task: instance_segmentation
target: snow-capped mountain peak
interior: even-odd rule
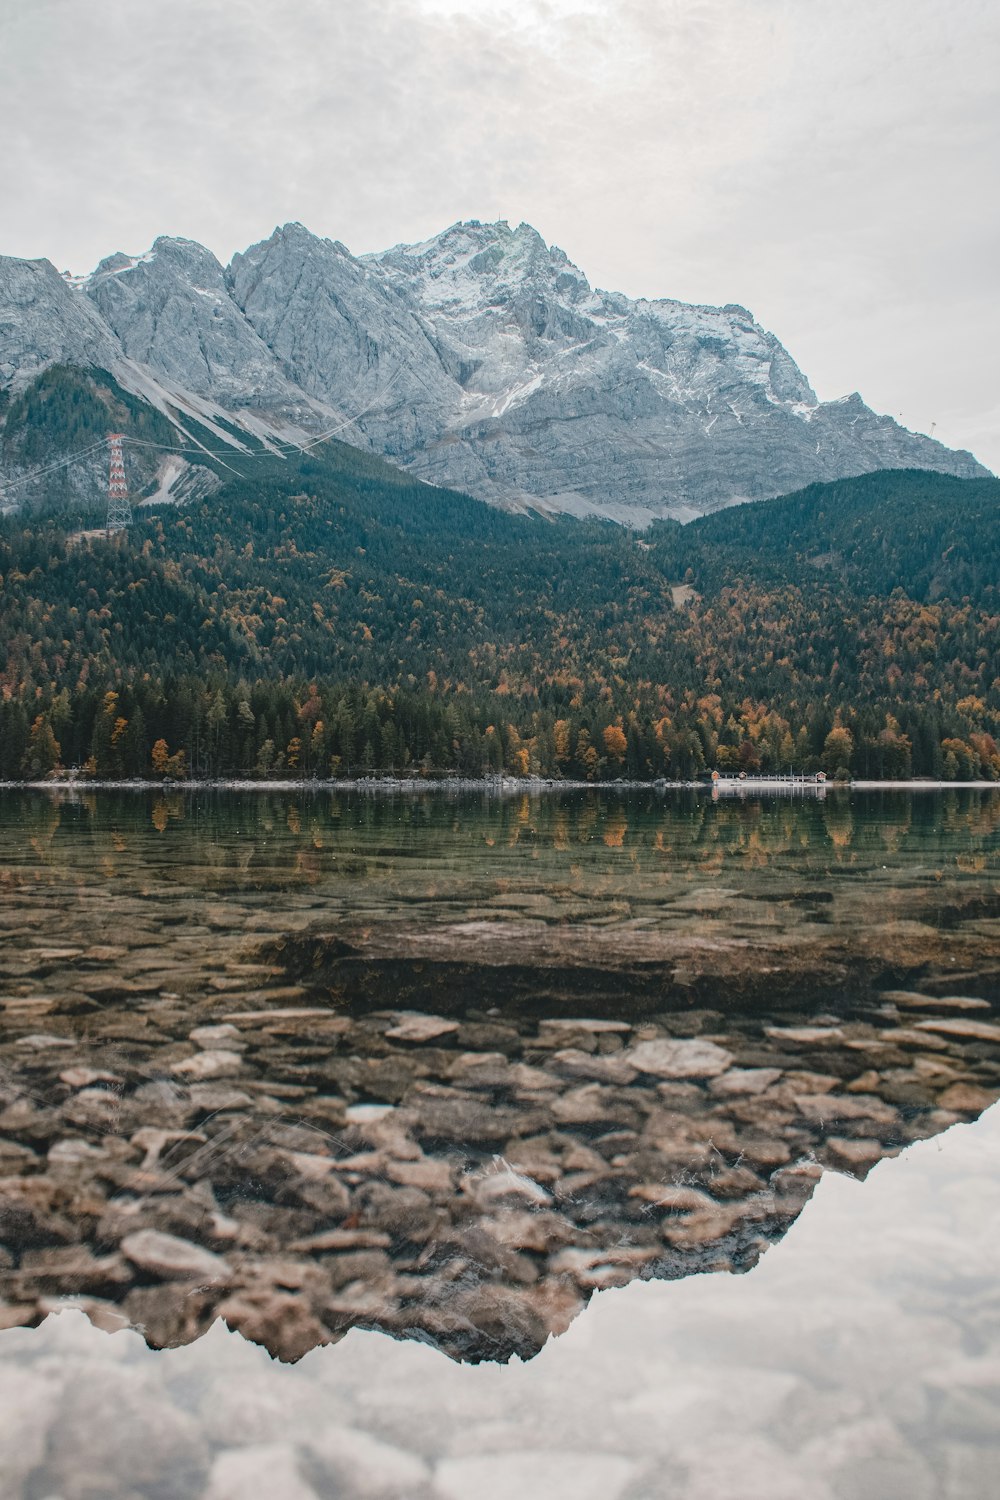
[[[408,287],[426,309],[462,315],[490,307],[501,307],[526,288],[564,303],[577,303],[592,292],[585,276],[558,247],[548,247],[538,232],[525,222],[512,229],[506,221],[487,224],[474,220],[456,223],[441,234],[418,244],[400,244],[387,251],[366,258]]]
[[[805,483],[888,467],[923,467],[970,475],[985,472],[971,459],[872,413],[857,396],[822,404],[787,350],[742,305],[698,306],[667,298],[634,299],[592,287],[584,273],[529,225],[468,220],[421,241],[362,257],[292,221],[222,266],[211,252],[191,240],[162,236],[142,255],[110,255],[86,278],[62,277],[46,262],[0,261],[0,383],[23,384],[53,360],[103,365],[164,406],[224,414],[256,431],[329,431],[385,454],[428,481],[463,488],[494,503],[596,512],[641,524],[652,515],[687,516],[737,500],[787,492]]]

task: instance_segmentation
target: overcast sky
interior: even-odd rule
[[[158,233],[190,235],[225,258],[292,218],[361,252],[427,236],[462,218],[526,220],[570,255],[596,285],[642,295],[745,304],[784,341],[824,400],[858,389],[870,404],[1000,467],[1000,7],[995,0],[0,0],[0,253],[50,257],[60,269],[87,270],[111,250],[142,251]]]

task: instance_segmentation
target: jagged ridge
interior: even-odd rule
[[[222,266],[207,249],[189,240],[163,237],[143,256],[108,256],[88,278],[62,278],[47,261],[0,260],[0,382],[18,388],[54,361],[100,366],[176,420],[196,419],[232,443],[227,421],[263,440],[276,436],[300,440],[342,422],[342,438],[391,458],[428,482],[460,488],[493,503],[608,515],[640,525],[657,514],[688,518],[736,501],[785,493],[808,483],[889,468],[923,468],[974,478],[988,473],[969,453],[955,452],[870,411],[858,394],[823,404],[782,344],[737,303],[717,308],[596,291],[560,248],[549,247],[531,226],[470,221],[423,242],[361,257],[292,223]]]

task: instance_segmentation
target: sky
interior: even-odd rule
[[[528,221],[580,266],[594,285],[638,295],[745,305],[782,340],[824,400],[859,390],[871,406],[1000,467],[1000,5],[988,0],[176,0],[0,0],[0,253],[51,259],[60,269],[87,270],[111,250],[142,251],[162,232],[196,238],[224,259],[291,219],[361,252],[428,237],[460,219]]]

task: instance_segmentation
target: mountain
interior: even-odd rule
[[[230,297],[223,268],[209,251],[189,240],[160,237],[146,255],[135,258],[117,254],[103,261],[85,283],[87,295],[117,338],[126,356],[187,390],[232,409],[248,407],[301,415],[302,393],[284,374],[273,352],[262,342]]]
[[[121,360],[122,352],[117,338],[79,287],[72,286],[47,260],[27,261],[0,256],[0,386],[21,388],[55,362],[85,367],[94,366],[109,369]]]
[[[601,515],[643,526],[658,515],[687,519],[738,501],[784,494],[803,485],[888,468],[920,468],[971,477],[988,473],[969,454],[950,450],[871,411],[857,394],[822,404],[786,349],[741,306],[704,307],[595,290],[561,250],[547,245],[532,227],[470,221],[423,242],[360,257],[296,224],[285,225],[223,267],[208,250],[188,240],[162,237],[143,255],[112,254],[88,277],[60,277],[47,261],[0,260],[0,392],[20,393],[53,364],[101,369],[168,418],[184,441],[244,450],[288,442],[302,446],[329,431],[403,466],[416,477],[509,508]],[[0,446],[0,482],[22,483],[5,441]],[[140,486],[163,492],[164,471],[139,465]]]
[[[739,500],[785,493],[810,479],[826,479],[882,468],[921,466],[969,475],[983,472],[967,455],[955,455],[871,412],[857,395],[822,405],[785,348],[741,306],[703,307],[670,300],[638,300],[592,289],[583,273],[530,226],[459,224],[424,244],[398,247],[370,260],[415,297],[463,391],[439,441],[406,456],[407,466],[425,478],[500,498],[512,495],[562,509],[637,521],[658,514],[683,518]]]

